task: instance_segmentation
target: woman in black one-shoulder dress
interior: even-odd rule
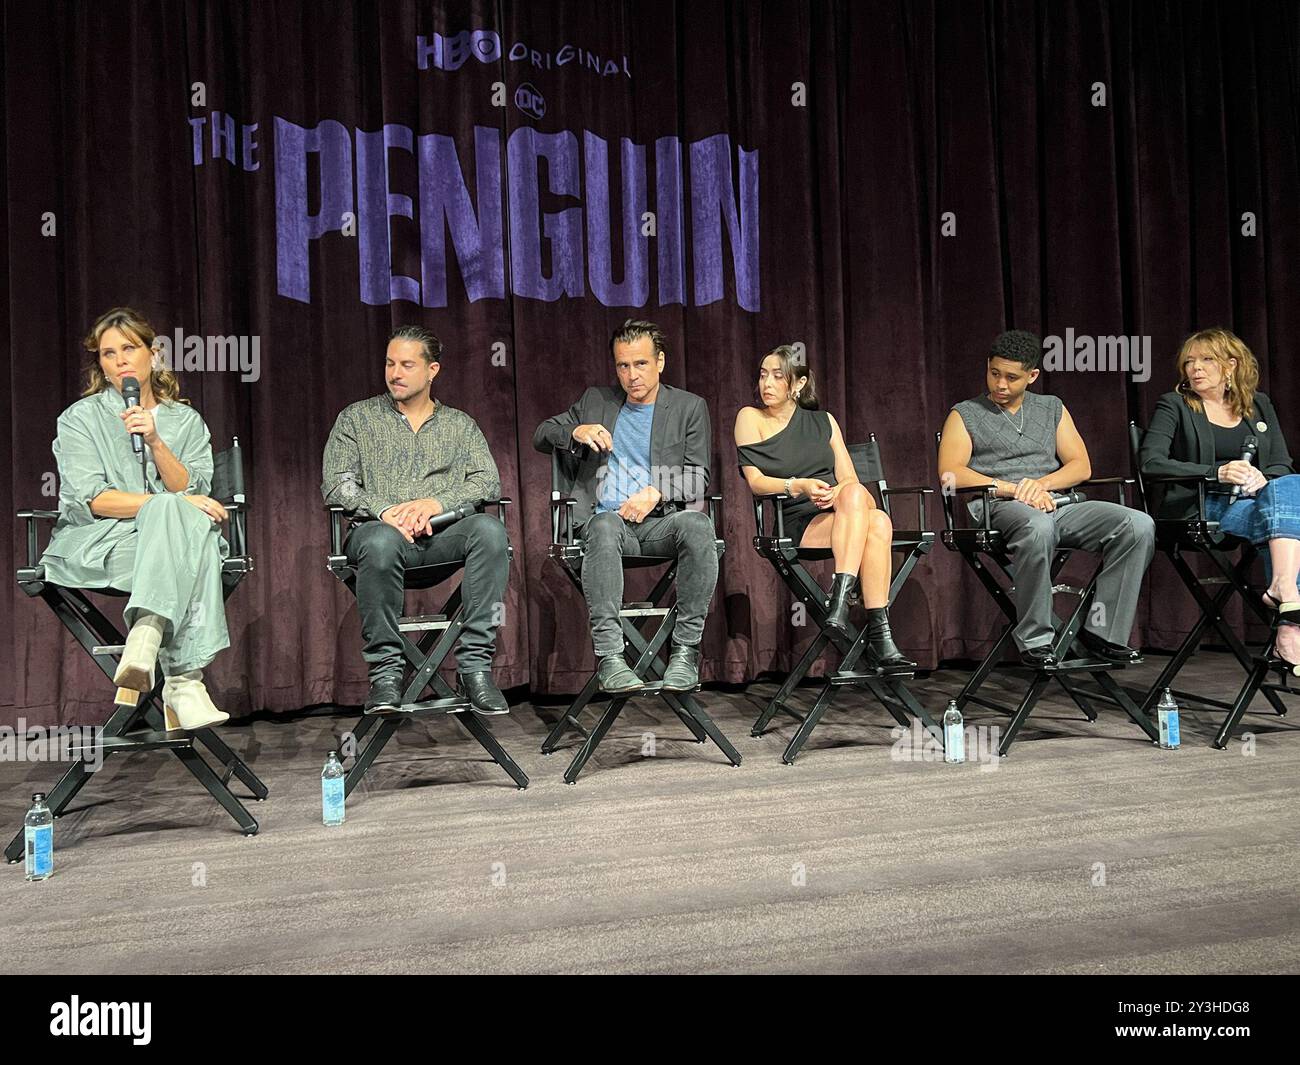
[[[858,479],[835,418],[818,408],[813,377],[797,351],[784,345],[767,354],[760,365],[758,391],[763,406],[742,408],[736,419],[735,436],[741,468],[754,495],[785,494],[791,498],[782,502],[784,531],[798,546],[831,548],[835,566],[826,625],[848,635],[849,599],[860,578],[867,615],[867,658],[874,666],[894,669],[915,667],[894,644],[888,618],[888,594],[892,565],[892,524]]]

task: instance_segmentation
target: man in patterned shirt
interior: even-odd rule
[[[366,712],[395,708],[401,697],[404,661],[398,623],[404,600],[404,570],[464,559],[462,586],[464,625],[457,647],[458,678],[476,713],[505,714],[510,708],[491,677],[496,631],[501,619],[509,567],[507,532],[502,522],[487,514],[475,512],[434,530],[429,525],[434,516],[500,497],[500,476],[481,430],[468,414],[435,401],[431,387],[440,370],[441,342],[429,331],[416,325],[396,329],[386,346],[386,393],[347,406],[337,419],[324,450],[322,492],[327,504],[342,504],[355,523],[344,548],[357,573],[355,585],[370,681]]]

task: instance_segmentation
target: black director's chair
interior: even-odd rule
[[[166,732],[161,705],[162,677],[149,694],[117,689],[117,703],[95,743],[105,761],[109,755],[164,750],[172,752],[234,819],[245,836],[257,834],[258,824],[228,787],[232,775],[239,778],[258,802],[267,798],[267,787],[212,729]],[[38,547],[38,521],[57,519],[58,511],[24,510],[17,513],[27,524],[27,566],[17,570],[17,581],[26,595],[42,599],[111,681],[124,647],[124,635],[90,600],[91,593],[123,598],[129,594],[112,588],[86,589],[68,588],[46,581]],[[223,595],[227,600],[246,574],[253,571],[253,558],[247,554],[246,521],[248,503],[245,495],[241,449],[236,437],[230,449],[215,455],[211,497],[220,501],[229,513],[229,556],[222,562]],[[61,815],[93,773],[87,766],[84,745],[80,754],[48,794],[48,804],[55,818]],[[8,862],[15,863],[23,858],[24,834],[21,827],[4,852]],[[215,770],[196,748],[196,740],[220,763]]]
[[[942,493],[946,527],[941,537],[946,547],[962,556],[1008,620],[991,650],[979,664],[955,700],[960,711],[970,702],[1009,714],[1011,720],[999,743],[999,755],[1005,757],[1018,732],[1053,679],[1068,693],[1090,722],[1098,719],[1092,701],[1105,702],[1122,709],[1152,742],[1158,742],[1158,734],[1151,721],[1109,674],[1126,668],[1128,664],[1089,657],[1085,648],[1083,658],[1068,658],[1093,602],[1103,561],[1099,559],[1088,582],[1082,588],[1057,583],[1057,577],[1075,549],[1059,548],[1052,560],[1053,592],[1077,596],[1077,604],[1049,646],[1058,661],[1054,666],[1033,668],[1018,663],[999,666],[1002,657],[1011,643],[1018,616],[1011,595],[1013,561],[1000,531],[991,527],[991,504],[996,497],[993,484],[955,488],[945,487]],[[987,679],[998,668],[1030,674],[1030,683],[1014,709],[978,694]],[[958,527],[955,518],[955,499],[966,495],[983,496],[982,523],[977,527]],[[1125,505],[1125,485],[1133,483],[1130,478],[1093,478],[1079,485],[1116,487],[1119,504]],[[1085,688],[1075,679],[1082,673],[1091,677],[1098,688]]]
[[[410,669],[398,709],[364,714],[350,733],[352,745],[358,748],[353,763],[345,772],[345,795],[350,795],[401,724],[411,718],[433,714],[452,715],[516,783],[521,790],[527,787],[530,779],[502,747],[466,697],[451,688],[438,671],[447,655],[451,652],[463,628],[461,589],[459,582],[437,614],[399,617],[404,656]],[[328,506],[331,528],[331,552],[328,558],[328,569],[355,597],[357,572],[345,553],[344,542],[349,520],[343,507],[338,505]],[[436,565],[407,568],[403,583],[407,590],[431,588],[447,580],[464,567],[463,559]],[[503,498],[482,504],[496,508],[498,518],[505,523],[505,508],[512,500]],[[431,700],[419,701],[428,688],[433,691]],[[372,729],[376,729],[364,746],[359,745]],[[507,547],[508,557],[513,559],[513,548]]]
[[[1288,685],[1289,667],[1274,654],[1278,620],[1249,585],[1249,572],[1259,553],[1252,544],[1222,531],[1217,522],[1207,521],[1205,507],[1208,482],[1204,477],[1170,475],[1143,475],[1139,457],[1143,430],[1134,422],[1129,422],[1130,443],[1139,496],[1145,509],[1155,521],[1157,549],[1166,555],[1202,611],[1199,618],[1143,698],[1140,708],[1150,714],[1166,686],[1172,690],[1182,710],[1199,711],[1228,710],[1211,745],[1224,750],[1230,735],[1257,694],[1263,694],[1277,715],[1285,716],[1288,710],[1279,693],[1300,694]],[[1172,687],[1211,626],[1220,635],[1248,677],[1230,703]],[[1198,489],[1198,514],[1194,520],[1160,519],[1149,496],[1152,485],[1195,484]],[[1224,610],[1234,594],[1240,597],[1247,610],[1270,627],[1270,636],[1260,655],[1252,655],[1224,618]],[[1209,559],[1218,575],[1198,578],[1187,558],[1198,555]],[[1276,669],[1282,675],[1283,683],[1267,682],[1268,674]],[[1235,563],[1231,554],[1239,551]]]
[[[585,738],[564,775],[565,782],[572,785],[630,699],[653,696],[662,699],[690,731],[696,743],[712,740],[735,767],[741,765],[741,756],[689,692],[664,692],[661,684],[667,661],[662,657],[676,624],[678,607],[661,605],[676,581],[678,561],[675,557],[639,555],[622,557],[623,569],[667,566],[645,601],[623,602],[618,617],[624,638],[624,651],[634,652],[635,660],[628,665],[647,686],[638,691],[611,696],[601,716],[589,732],[579,719],[598,690],[598,674],[594,672],[574,701],[564,710],[542,745],[542,754],[553,754],[566,731],[573,729]],[[584,544],[575,540],[573,525],[574,499],[567,494],[573,484],[575,452],[556,450],[552,453],[552,488],[551,499],[552,541],[547,555],[557,562],[580,594]],[[707,496],[708,513],[716,529],[721,496]],[[660,619],[652,632],[637,628],[651,618]],[[719,559],[725,550],[724,541],[714,533]]]
[[[756,532],[753,542],[756,551],[773,565],[785,584],[803,604],[819,632],[766,708],[752,726],[751,735],[760,737],[779,711],[801,721],[781,760],[791,765],[840,688],[866,688],[901,727],[910,728],[908,714],[919,721],[942,744],[942,730],[920,703],[911,695],[904,678],[914,676],[914,670],[858,669],[868,638],[865,630],[858,630],[852,638],[824,626],[829,607],[828,594],[804,567],[804,562],[832,559],[831,548],[801,548],[785,535],[782,503],[791,498],[783,493],[753,497]],[[927,487],[889,487],[885,477],[878,442],[872,433],[867,442],[848,446],[859,481],[865,486],[874,485],[882,511],[892,519],[891,497],[901,495],[914,495],[917,503],[917,525],[915,530],[893,529],[892,549],[904,556],[888,588],[891,607],[919,560],[932,549],[935,536],[926,528],[925,497],[934,491]],[[834,647],[841,657],[838,669],[827,676],[812,708],[804,715],[785,704],[828,645]],[[764,503],[770,503],[774,521],[767,531],[763,522]]]

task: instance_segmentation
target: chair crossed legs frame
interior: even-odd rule
[[[1001,659],[1012,642],[1018,615],[1008,589],[1013,585],[1012,562],[1004,536],[990,525],[991,505],[995,497],[992,484],[945,490],[943,497],[946,527],[941,537],[947,548],[960,554],[1008,620],[998,639],[970,676],[955,700],[960,711],[970,702],[1011,715],[1009,723],[999,742],[999,755],[1005,757],[1017,735],[1049,684],[1055,679],[1091,721],[1098,720],[1094,700],[1121,708],[1152,742],[1158,742],[1158,734],[1150,719],[1110,674],[1126,668],[1126,664],[1087,657],[1073,659],[1068,657],[1093,601],[1103,561],[1099,561],[1087,584],[1080,588],[1057,583],[1058,575],[1075,548],[1062,548],[1054,554],[1051,565],[1052,591],[1075,595],[1078,602],[1050,645],[1058,665],[1037,668],[1019,665],[1000,667]],[[988,676],[1001,667],[1030,673],[1031,680],[1014,709],[979,694]],[[955,522],[954,499],[964,495],[983,495],[983,521],[980,528],[959,528]],[[1121,506],[1124,502],[1124,486],[1132,481],[1124,478],[1096,478],[1083,483],[1090,486],[1116,486]],[[1088,674],[1098,687],[1085,688],[1073,678],[1078,674]]]
[[[530,780],[472,708],[470,701],[453,689],[437,672],[455,645],[463,628],[462,588],[458,582],[438,614],[400,617],[398,627],[402,637],[403,654],[411,672],[404,686],[399,709],[363,714],[351,732],[352,743],[357,749],[353,763],[345,772],[345,795],[350,795],[403,722],[414,717],[435,714],[452,715],[522,790],[528,786]],[[348,518],[342,506],[328,506],[331,525],[331,550],[327,567],[355,596],[357,572],[343,549]],[[405,582],[406,589],[434,587],[463,569],[463,560],[407,570]],[[496,508],[497,515],[504,525],[506,507],[512,500],[504,498],[483,504]],[[426,701],[419,701],[429,689],[433,697]]]
[[[631,698],[658,697],[676,714],[699,744],[711,739],[735,768],[743,758],[690,693],[663,691],[662,680],[667,663],[663,657],[676,624],[678,605],[661,605],[677,580],[678,558],[665,556],[623,556],[623,569],[666,566],[645,601],[624,602],[619,611],[619,622],[624,640],[624,652],[632,651],[636,660],[629,665],[646,686],[637,692],[612,695],[594,726],[589,731],[579,719],[598,690],[598,676],[595,672],[552,727],[542,747],[542,754],[553,754],[567,731],[576,731],[585,738],[565,772],[564,782],[573,784]],[[552,542],[547,555],[556,561],[578,592],[582,594],[581,569],[584,546],[575,540],[572,519],[574,500],[560,493],[562,454],[555,452],[552,458],[553,485],[551,502]],[[717,509],[722,497],[707,496],[708,513],[717,530]],[[659,621],[652,631],[644,631],[639,627],[654,617]],[[715,546],[720,558],[726,546],[715,533]]]
[[[829,549],[798,547],[785,533],[782,503],[791,497],[779,494],[753,497],[756,531],[753,542],[756,552],[771,563],[794,596],[805,605],[807,613],[820,631],[751,728],[753,737],[762,736],[778,712],[786,714],[801,722],[782,755],[783,762],[791,765],[841,688],[865,687],[902,728],[910,728],[909,714],[923,725],[942,745],[942,729],[910,692],[904,679],[914,675],[915,670],[895,671],[861,670],[857,668],[866,648],[867,632],[855,629],[852,638],[824,626],[829,606],[827,593],[801,563],[833,557]],[[892,550],[904,556],[890,583],[888,599],[891,606],[921,558],[932,549],[936,534],[926,529],[924,499],[934,491],[927,487],[889,487],[884,477],[876,438],[872,433],[867,443],[848,447],[861,482],[876,484],[883,511],[892,518],[891,496],[914,495],[917,501],[917,530],[893,530]],[[842,656],[837,671],[827,676],[811,709],[803,715],[786,704],[812,666],[830,645]],[[771,504],[773,520],[768,533],[763,522],[765,504]]]
[[[1287,667],[1274,653],[1278,619],[1250,588],[1249,574],[1259,554],[1253,545],[1221,531],[1218,523],[1207,520],[1205,508],[1207,483],[1203,477],[1142,475],[1140,464],[1141,428],[1130,421],[1130,444],[1139,494],[1144,507],[1156,523],[1156,548],[1166,555],[1200,609],[1200,616],[1140,702],[1144,712],[1150,712],[1165,688],[1170,688],[1184,711],[1227,711],[1211,745],[1224,750],[1232,733],[1258,694],[1263,694],[1276,716],[1286,716],[1288,710],[1280,694],[1300,695],[1286,683]],[[1174,687],[1179,675],[1211,627],[1221,636],[1247,677],[1230,702]],[[1152,509],[1148,487],[1157,484],[1190,484],[1198,487],[1198,514],[1194,520],[1161,519]],[[1246,611],[1270,626],[1270,635],[1260,654],[1253,654],[1224,618],[1224,610],[1234,595],[1240,596]],[[1207,557],[1218,574],[1200,578],[1189,563],[1189,555]],[[1275,670],[1281,672],[1283,683],[1268,682],[1268,674]],[[1232,557],[1233,550],[1239,553],[1235,562]]]
[[[161,705],[162,677],[153,688],[148,694],[119,692],[119,700],[95,742],[104,759],[111,755],[158,750],[170,751],[234,819],[245,837],[258,833],[258,823],[229,788],[231,778],[238,778],[258,802],[266,800],[268,788],[212,728],[166,732]],[[43,600],[111,682],[117,668],[126,637],[91,601],[90,593],[121,597],[127,594],[115,589],[83,589],[63,587],[46,581],[39,561],[38,522],[57,519],[58,511],[22,510],[17,516],[26,522],[27,566],[18,570],[18,583],[26,595]],[[246,517],[248,510],[243,484],[242,455],[237,437],[230,449],[215,456],[212,496],[222,502],[230,516],[230,553],[221,567],[223,597],[227,600],[246,574],[254,571],[253,559],[247,554]],[[55,818],[63,813],[95,771],[90,768],[82,746],[81,752],[46,797]],[[23,860],[24,834],[21,827],[6,848],[5,858],[10,864]],[[196,742],[203,745],[219,765],[215,769],[196,748]]]

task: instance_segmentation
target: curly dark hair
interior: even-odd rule
[[[1010,330],[999,334],[992,343],[988,358],[998,357],[1020,363],[1027,372],[1039,368],[1042,358],[1042,341],[1036,334],[1022,330]]]

